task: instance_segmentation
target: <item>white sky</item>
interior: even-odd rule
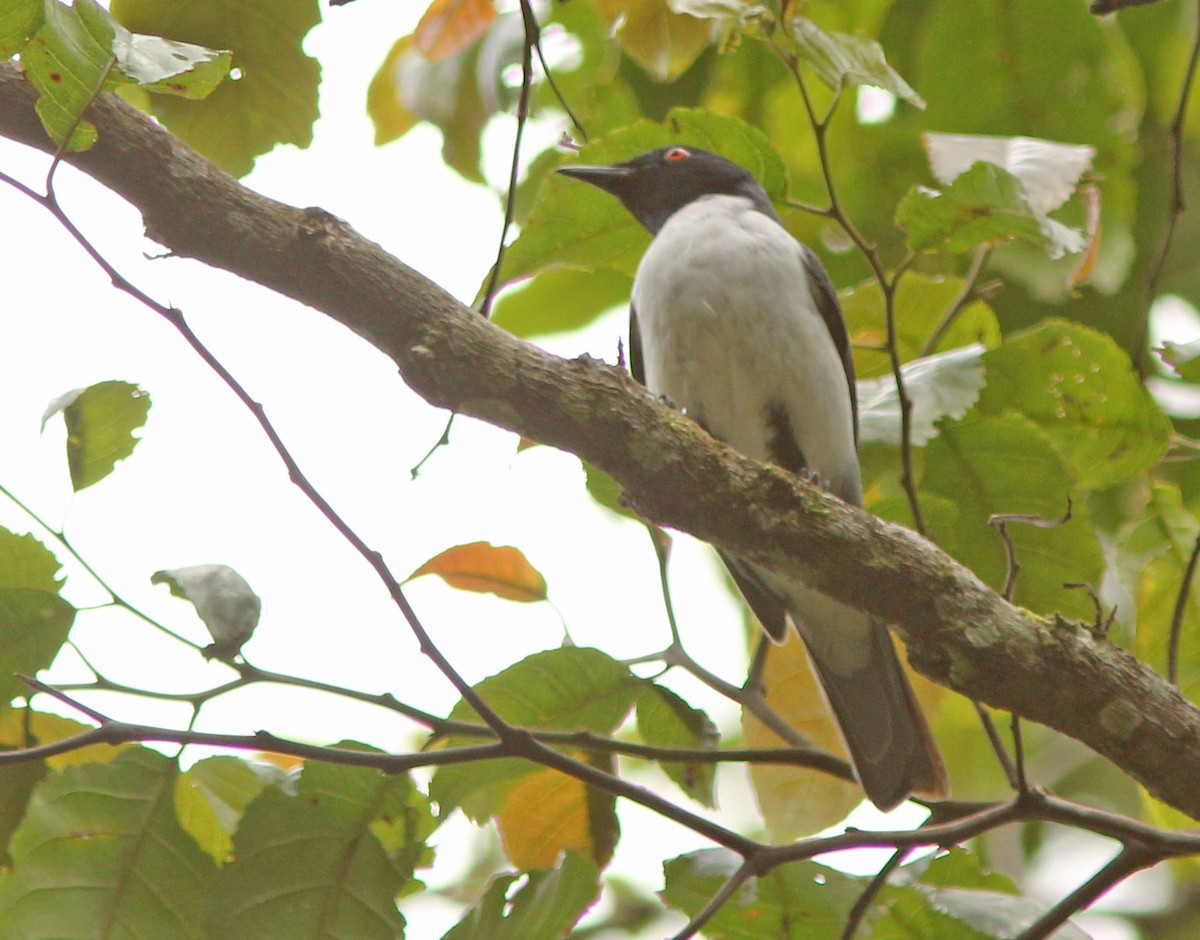
[[[198,642],[208,642],[191,608],[148,580],[156,569],[220,562],[238,569],[264,601],[261,627],[245,651],[255,665],[396,696],[427,710],[445,714],[458,697],[418,649],[375,576],[294,487],[250,416],[165,323],[113,288],[48,214],[11,190],[0,188],[7,308],[1,322],[0,482],[58,527],[123,596]],[[520,547],[547,578],[552,598],[576,641],[624,658],[664,647],[668,639],[651,545],[643,530],[592,505],[575,458],[540,447],[517,454],[515,436],[464,419],[416,483],[408,471],[438,437],[446,418],[405,389],[390,361],[331,320],[232,276],[180,260],[147,261],[139,216],[120,200],[66,167],[55,182],[64,207],[119,271],[158,299],[179,306],[205,342],[260,401],[311,480],[401,577],[449,545],[482,539]],[[287,147],[262,158],[246,184],[276,199],[331,211],[466,302],[472,298],[494,255],[501,219],[497,195],[464,182],[441,164],[439,135],[425,126],[379,150],[364,110],[366,86],[394,39],[410,31],[423,5],[361,2],[330,10],[305,46],[324,68],[316,143],[306,152]],[[549,605],[522,605],[456,592],[429,577],[408,589],[415,608],[442,649],[471,682],[562,640],[560,617]],[[59,393],[106,379],[134,381],[150,391],[154,403],[139,448],[111,477],[71,498],[60,418],[39,434],[41,411]],[[412,726],[375,709],[288,689],[259,687],[212,702],[202,713],[201,729],[240,733],[260,729],[321,744],[352,737],[391,749],[413,745]],[[81,613],[73,636],[109,678],[166,690],[195,690],[226,681],[231,674],[117,611]],[[690,649],[707,667],[737,683],[745,674],[740,615],[708,550],[680,537],[673,562],[676,610]],[[652,890],[661,886],[661,861],[709,843],[628,803],[620,804],[624,837],[612,869]],[[618,311],[585,333],[553,338],[544,345],[563,356],[587,352],[614,361],[625,313]],[[186,709],[117,696],[93,696],[89,702],[117,717],[169,724],[186,722]],[[722,821],[747,832],[759,825],[740,771],[732,768],[721,774]],[[404,903],[412,937],[438,937],[454,922],[456,907],[420,895]],[[445,847],[428,882],[448,885],[468,863],[468,825],[458,819],[437,836]],[[38,186],[48,159],[0,139],[0,168]],[[489,128],[489,173],[498,181],[506,176],[511,121]],[[736,724],[736,710],[682,678],[677,687],[727,727]],[[104,599],[70,564],[67,596],[81,606]],[[58,682],[88,678],[69,653],[48,674]],[[30,520],[0,497],[0,525],[27,532]],[[559,134],[555,127],[534,131],[528,152]],[[880,817],[867,811],[855,824],[872,826]]]

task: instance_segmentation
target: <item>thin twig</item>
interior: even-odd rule
[[[1135,364],[1140,374],[1145,375],[1145,359],[1143,351],[1149,328],[1150,309],[1158,294],[1159,283],[1164,270],[1177,224],[1186,208],[1186,200],[1183,178],[1183,158],[1184,136],[1190,92],[1200,59],[1200,5],[1196,10],[1196,22],[1190,54],[1181,83],[1179,98],[1168,132],[1168,153],[1167,160],[1171,178],[1171,186],[1167,217],[1161,242],[1148,271],[1141,312],[1132,350]]]
[[[0,493],[17,507],[63,547],[95,582],[100,587],[109,595],[112,604],[122,608],[173,639],[196,650],[200,650],[203,646],[176,633],[120,596],[74,547],[64,533],[55,529],[25,503],[1,483]],[[4,179],[4,175],[0,173],[0,179]]]
[[[979,718],[994,752],[1010,786],[1015,790],[1020,790],[1018,779],[1017,770],[1002,740],[990,714],[980,702],[972,700]]]
[[[911,852],[912,848],[900,848],[893,853],[860,895],[849,913],[841,935],[840,940],[852,940],[861,925],[873,902],[892,874],[904,861]]]
[[[752,876],[753,870],[748,861],[744,861],[737,871],[727,879],[721,887],[697,914],[693,916],[681,930],[672,936],[669,940],[686,940],[696,936],[699,932],[730,898],[736,890]]]
[[[897,267],[890,280],[880,281],[884,297],[888,355],[900,407],[901,429],[901,460],[902,468],[901,483],[907,498],[915,530],[923,536],[926,531],[918,494],[913,458],[912,435],[912,402],[907,394],[899,350],[899,339],[895,313],[895,298],[901,278],[914,257],[910,252]]]
[[[1017,714],[1011,713],[1011,733],[1013,741],[1013,746],[1016,786],[1019,793],[1026,793],[1029,789],[1026,768],[1025,756],[1020,718]]]
[[[1043,940],[1053,934],[1075,914],[1087,908],[1114,886],[1136,872],[1152,866],[1161,860],[1162,856],[1139,846],[1126,845],[1118,855],[1085,883],[1055,904],[1033,924],[1017,936],[1016,940]]]
[[[1167,679],[1173,685],[1178,686],[1178,653],[1182,632],[1183,621],[1200,551],[1200,536],[1197,536],[1182,579],[1177,595],[1172,618],[1167,651]]]
[[[920,356],[927,356],[933,353],[964,309],[977,298],[976,285],[992,253],[992,247],[988,245],[980,245],[976,250],[960,291],[947,308],[938,324],[920,351]]]
[[[440,448],[449,444],[449,434],[458,413],[451,412],[441,434],[437,440],[410,470],[411,479],[416,480],[424,466]]]
[[[911,253],[904,258],[890,277],[874,245],[867,241],[843,209],[834,180],[827,139],[828,128],[840,99],[840,92],[835,94],[824,116],[818,117],[795,53],[784,50],[772,37],[771,45],[793,76],[798,87],[813,134],[826,191],[830,204],[827,211],[815,210],[837,222],[866,260],[883,294],[888,335],[888,351],[901,414],[901,452],[902,470],[901,481],[916,530],[924,535],[924,523],[918,495],[912,454],[911,423],[912,402],[907,395],[899,355],[895,321],[895,295],[901,277],[913,259]]]
[[[662,541],[648,522],[647,529],[654,545],[659,569],[660,587],[672,637],[672,644],[664,651],[627,661],[631,663],[657,661],[682,669],[715,691],[742,706],[787,744],[805,751],[813,751],[813,746],[767,703],[760,688],[750,685],[739,687],[716,675],[699,664],[687,651],[682,642],[674,613],[668,570],[669,554],[669,541]],[[854,780],[849,765],[831,753],[829,759],[844,764],[844,779]]]
[[[529,0],[519,0],[524,30],[522,58],[522,82],[516,115],[517,119],[505,206],[505,213],[496,257],[479,310],[481,316],[488,317],[498,288],[503,260],[506,252],[508,233],[515,216],[515,203],[518,184],[520,151],[523,135],[529,112],[529,103],[532,84],[532,53],[539,40],[540,29]]]
[[[368,563],[387,590],[417,639],[422,653],[433,661],[463,698],[502,740],[514,730],[488,706],[435,645],[411,606],[400,584],[377,551],[371,549],[352,527],[339,515],[305,475],[261,406],[195,334],[180,310],[159,303],[123,276],[95,247],[69,218],[51,194],[42,195],[1,172],[0,181],[8,182],[46,208],[109,278],[114,287],[132,297],[170,323],[193,350],[226,385],[250,412],[287,469],[291,480],[326,518],[334,528]]]

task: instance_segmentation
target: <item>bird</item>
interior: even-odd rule
[[[628,358],[632,376],[649,390],[700,424],[706,431],[752,459],[769,462],[814,482],[853,506],[864,504],[857,450],[858,421],[853,359],[835,288],[816,254],[787,231],[763,187],[745,167],[704,149],[674,143],[614,165],[563,164],[558,172],[614,195],[653,237],[636,270],[631,292]],[[948,795],[949,785],[943,761],[884,624],[860,610],[723,551],[720,557],[769,638],[783,643],[791,625],[798,631],[866,797],[880,810],[891,810],[913,794],[934,798]]]

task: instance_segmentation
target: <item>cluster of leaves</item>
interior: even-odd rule
[[[19,937],[44,922],[89,933],[101,919],[117,916],[128,929],[190,937],[325,933],[385,938],[404,931],[395,900],[422,888],[416,872],[433,860],[428,838],[455,808],[481,823],[494,818],[507,857],[519,871],[496,876],[448,937],[560,937],[594,903],[619,834],[615,796],[518,757],[456,763],[437,769],[426,797],[408,775],[337,763],[337,750],[370,753],[363,745],[343,742],[325,753],[330,762],[224,756],[201,760],[183,772],[175,761],[145,747],[125,745],[76,747],[38,761],[0,766],[5,796],[1,821],[7,869],[0,879],[0,932]],[[530,656],[477,685],[475,692],[513,726],[604,739],[624,728],[653,749],[714,750],[721,736],[709,718],[666,687],[639,677],[600,650],[568,647]],[[22,693],[21,675],[47,668],[67,641],[77,610],[60,595],[57,558],[34,537],[0,530],[5,582],[0,589],[0,668],[7,700]],[[963,851],[923,863],[921,880],[890,887],[876,924],[916,920],[970,927],[986,902],[994,923],[1018,924],[1029,912],[1013,884],[981,870],[977,859]],[[44,422],[61,413],[67,425],[66,455],[77,492],[106,478],[134,449],[151,404],[147,393],[131,383],[111,381],[63,394],[46,408]],[[715,927],[750,917],[761,923],[755,935],[775,936],[785,923],[838,924],[869,881],[806,861],[783,868],[757,895],[734,898],[717,918]],[[516,549],[478,543],[451,548],[418,567],[408,579],[434,574],[462,590],[488,591],[518,602],[545,600],[546,582]],[[221,655],[232,656],[257,622],[258,600],[235,572],[217,565],[157,573],[152,577],[192,603],[217,642],[237,641]],[[669,861],[662,901],[689,916],[695,915],[738,860],[727,850],[704,850]],[[7,750],[47,747],[89,734],[86,725],[43,712],[12,706],[0,718],[0,741]],[[690,799],[715,807],[715,763],[660,759],[661,769]],[[476,743],[483,730],[476,712],[464,701],[448,714],[446,725],[476,731],[432,734],[429,745],[435,753]],[[577,755],[610,774],[617,769],[612,757],[583,749]],[[87,904],[67,903],[85,883],[89,888]],[[70,927],[58,916],[70,907]]]
[[[534,95],[536,109],[552,120],[565,99],[590,135],[578,158],[604,164],[674,141],[719,151],[754,171],[794,234],[820,249],[841,291],[862,384],[862,451],[868,508],[880,516],[915,525],[999,590],[1009,574],[1005,547],[987,525],[995,513],[1071,519],[1057,528],[1013,528],[1011,540],[1022,567],[1014,599],[1031,610],[1108,625],[1079,584],[1126,598],[1110,636],[1165,671],[1176,596],[1196,538],[1200,480],[1191,461],[1174,461],[1191,426],[1169,418],[1144,385],[1145,290],[1167,206],[1168,176],[1158,161],[1188,51],[1172,4],[1109,23],[1091,18],[1076,0],[960,3],[807,3],[801,11],[720,0],[573,0],[546,9],[541,36],[569,49]],[[559,937],[592,905],[618,836],[615,794],[517,756],[439,765],[426,798],[406,774],[311,761],[283,772],[264,760],[216,757],[187,769],[140,746],[2,766],[0,934],[21,936],[70,912],[80,935],[114,914],[137,933],[189,936],[395,936],[404,928],[394,899],[416,889],[432,831],[454,809],[497,825],[514,872],[497,876],[448,937]],[[77,150],[95,139],[80,113],[99,89],[123,88],[184,139],[238,174],[275,143],[309,141],[319,70],[299,44],[317,17],[314,3],[269,3],[253,18],[236,6],[114,0],[111,15],[91,0],[3,0],[0,49],[16,54],[44,97],[38,108],[52,137]],[[715,804],[713,752],[738,741],[665,684],[641,678],[604,651],[570,647],[538,653],[498,671],[474,690],[498,716],[601,772],[617,773],[615,737],[636,745],[699,807]],[[573,156],[550,150],[534,158],[515,201],[521,232],[502,259],[496,322],[526,337],[590,324],[625,299],[647,237],[615,202],[549,172]],[[468,179],[482,180],[483,129],[514,100],[504,70],[526,54],[522,14],[498,14],[490,0],[435,0],[414,34],[397,41],[367,94],[380,143],[426,120],[443,130],[445,161]],[[881,892],[869,925],[875,936],[1005,937],[1037,915],[1009,880],[985,872],[978,856],[959,849],[909,869]],[[6,702],[28,691],[15,676],[47,668],[67,640],[77,611],[61,597],[56,556],[32,537],[0,534],[0,686]],[[837,936],[867,883],[809,861],[783,866],[731,898],[709,923],[714,934],[774,938],[802,923],[808,936]],[[62,397],[47,414],[64,413],[73,487],[93,485],[130,453],[150,400],[139,388],[114,381]],[[810,770],[760,765],[751,774],[769,834],[781,840],[811,833],[843,816],[859,799],[854,787]],[[155,576],[192,601],[230,663],[255,625],[258,598],[231,571],[180,569]],[[413,572],[517,600],[543,600],[546,583],[515,549],[476,544],[451,549]],[[964,702],[921,691],[960,798],[995,799],[1005,786]],[[810,724],[815,692],[795,642],[767,658],[768,703],[816,741],[835,747],[828,723]],[[663,903],[694,917],[735,870],[736,856],[717,848],[667,861]],[[1162,823],[1171,815],[1093,758],[1060,761],[1053,784]],[[0,741],[11,750],[69,740],[83,727],[23,708],[0,712]],[[466,699],[443,719],[428,716],[430,761],[488,736]],[[1156,276],[1161,290],[1200,302],[1194,268],[1170,263]],[[1200,683],[1200,646],[1189,642],[1179,653],[1179,686],[1193,698]],[[750,746],[778,745],[776,733],[748,713],[741,735]],[[1181,382],[1194,379],[1194,350],[1176,346],[1167,357]],[[862,87],[881,89],[887,106],[877,116],[851,105]],[[615,486],[591,469],[588,488],[618,510]],[[1194,638],[1200,611],[1190,599],[1181,610],[1183,636]],[[1030,734],[1027,753],[1036,761],[1054,739]],[[170,898],[127,887],[170,883]],[[895,394],[894,353],[911,407]],[[87,884],[88,905],[68,903]],[[1031,832],[1028,854],[1046,844]]]

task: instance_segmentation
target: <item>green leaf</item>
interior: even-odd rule
[[[900,280],[893,301],[897,348],[902,363],[926,354],[926,347],[938,332],[943,319],[961,295],[966,282],[960,277],[932,277],[908,271]],[[873,278],[840,291],[839,297],[851,342],[864,347],[883,347],[887,340],[886,308],[879,281]],[[977,300],[963,306],[931,352],[939,352],[979,343],[989,348],[1000,344],[1001,334],[996,316],[987,303]],[[884,349],[854,348],[856,375],[861,379],[891,374],[891,358]]]
[[[832,91],[839,92],[845,86],[869,85],[883,89],[918,108],[925,108],[926,102],[887,62],[882,49],[878,43],[866,36],[824,32],[813,22],[800,16],[791,20],[791,31],[801,58]]]
[[[930,103],[925,116],[930,129],[968,133],[1025,134],[1052,140],[1098,145],[1102,154],[1127,146],[1129,129],[1138,126],[1145,92],[1145,78],[1121,33],[1074,0],[963,0],[930,5],[914,53],[916,74],[921,75]],[[964,55],[964,39],[969,38],[970,53]],[[989,78],[980,82],[981,66]]]
[[[1032,329],[1009,336],[1000,347],[984,355],[988,381],[977,407],[982,414],[997,415],[1012,411],[1021,413],[1045,432],[1083,487],[1097,489],[1134,479],[1158,462],[1168,447],[1172,426],[1134,370],[1128,356],[1110,337],[1076,323],[1051,319]]]
[[[1163,362],[1169,366],[1184,380],[1190,382],[1200,382],[1200,340],[1184,344],[1178,344],[1166,341],[1161,348],[1155,350],[1159,355]]]
[[[834,940],[841,936],[848,915],[863,890],[865,881],[812,862],[799,862],[778,867],[769,874],[751,881],[728,900],[705,926],[705,936],[737,938],[741,940],[776,940],[781,937],[803,937],[807,940]],[[660,896],[667,905],[689,917],[699,913],[740,865],[742,859],[726,849],[705,849],[677,857],[664,863],[666,885]]]
[[[451,930],[444,935],[443,940],[558,940],[566,935],[599,896],[599,870],[592,861],[577,853],[564,853],[554,868],[530,872],[527,879],[514,896],[510,896],[511,886],[523,876],[515,873],[506,873],[493,878],[483,896]]]
[[[166,583],[173,595],[191,602],[215,642],[203,651],[206,657],[227,660],[240,651],[242,645],[249,640],[258,624],[262,602],[242,576],[226,565],[200,565],[155,572],[150,579],[153,584]]]
[[[624,52],[643,69],[660,82],[676,78],[691,66],[710,41],[710,25],[703,20],[673,12],[663,0],[592,0],[592,5],[604,19]]]
[[[944,417],[961,418],[976,401],[984,384],[983,346],[976,344],[908,362],[901,368],[906,396],[910,403],[910,442],[915,446],[922,446],[938,434],[937,425]],[[858,382],[859,421],[859,438],[861,442],[879,441],[898,446],[902,439],[902,418],[899,397],[894,377],[889,375]]]
[[[61,590],[62,580],[58,577],[61,567],[56,556],[31,534],[18,535],[0,526],[0,587],[13,588],[26,588],[55,593]]]
[[[941,250],[956,253],[971,251],[981,245],[997,245],[1015,239],[1045,248],[1051,258],[1082,251],[1086,244],[1080,230],[1069,227],[1032,208],[1020,180],[992,163],[978,162],[941,192],[919,185],[910,189],[898,206],[894,222],[908,233],[907,244],[912,251]]]
[[[948,185],[977,162],[983,161],[999,166],[1020,181],[1031,206],[1038,212],[1050,212],[1060,207],[1075,191],[1084,173],[1090,171],[1095,154],[1094,147],[1067,144],[1027,137],[1007,137],[988,135],[968,135],[927,132],[923,137],[932,172],[941,183]]]
[[[6,703],[15,696],[28,693],[29,689],[14,673],[31,675],[50,666],[69,634],[77,610],[57,594],[57,587],[52,591],[20,587],[0,587],[0,704]]]
[[[18,52],[37,31],[43,22],[43,0],[0,0],[0,59],[6,59]]]
[[[116,69],[124,76],[132,79],[146,92],[176,95],[193,100],[204,99],[222,82],[229,71],[231,60],[230,52],[209,49],[203,46],[133,33],[114,22],[116,33],[112,47],[116,60]]]
[[[924,475],[920,489],[954,502],[959,512],[948,530],[930,522],[930,535],[937,543],[996,589],[1003,588],[1006,572],[1005,552],[998,532],[987,523],[991,514],[1031,514],[1051,521],[1065,514],[1072,481],[1046,435],[1035,424],[1017,414],[983,418],[972,413],[962,420],[943,424],[942,433],[924,449]],[[1103,555],[1084,502],[1075,498],[1070,522],[1049,530],[1013,522],[1007,526],[1021,569],[1016,585],[1015,602],[1041,614],[1059,613],[1091,622],[1095,608],[1082,592],[1064,590],[1063,583],[1086,583],[1099,587],[1104,568]]]
[[[565,647],[536,653],[496,675],[483,680],[474,688],[487,705],[508,722],[525,727],[568,730],[588,730],[603,734],[612,732],[628,714],[642,688],[642,682],[622,664],[595,648]],[[468,703],[460,701],[450,713],[451,720],[478,721],[478,716]]]
[[[139,440],[132,433],[143,426],[151,403],[149,394],[134,384],[118,381],[106,381],[86,388],[73,390],[52,401],[41,418],[43,429],[50,418],[62,411],[67,429],[67,456],[73,487],[76,492],[99,481],[111,473],[116,463],[130,455]]]
[[[581,461],[585,473],[587,493],[599,504],[617,514],[636,521],[641,521],[639,517],[623,503],[621,487],[608,473],[585,461]]]
[[[306,148],[312,141],[312,125],[318,115],[317,93],[320,65],[301,48],[308,31],[321,20],[317,0],[256,0],[251,16],[241,0],[208,0],[202,3],[178,3],[171,0],[112,0],[112,15],[132,31],[232,51],[232,80],[224,82],[201,102],[163,95],[152,98],[151,113],[186,143],[234,175],[243,176],[253,167],[255,157],[284,142]]]
[[[1132,652],[1162,675],[1167,674],[1170,637],[1175,609],[1185,572],[1200,529],[1192,512],[1184,505],[1178,488],[1170,484],[1160,483],[1153,486],[1139,516],[1121,532],[1117,544],[1122,580],[1134,598],[1136,616],[1130,632]],[[1194,583],[1182,609],[1181,640],[1178,646],[1178,684],[1183,693],[1194,699],[1200,691],[1200,644],[1195,641],[1200,623],[1200,594]]]
[[[49,776],[35,790],[25,818],[11,840],[10,850],[15,863],[11,875],[0,881],[0,937],[169,937],[184,940],[204,940],[204,910],[215,867],[177,823],[171,798],[178,771],[175,762],[145,748],[130,748],[109,763],[75,766]],[[113,933],[113,924],[120,924],[120,934]]]
[[[46,776],[48,769],[44,761],[24,761],[0,766],[0,791],[3,795],[0,805],[0,866],[10,870],[14,861],[8,850],[10,839],[23,820],[30,800],[36,788]],[[0,898],[4,897],[4,888],[0,884]],[[4,876],[0,876],[1,884]]]
[[[557,174],[550,175],[523,231],[505,254],[501,283],[510,283],[559,265],[585,270],[606,269],[632,278],[650,237],[617,200],[604,192]],[[785,199],[788,188],[787,171],[780,156],[761,132],[744,121],[702,110],[678,108],[671,111],[664,122],[639,121],[581,149],[578,162],[586,164],[609,164],[621,162],[642,152],[673,143],[688,144],[717,152],[752,171],[773,200]]]
[[[158,36],[136,35],[116,22],[108,12],[92,0],[76,0],[71,7],[54,0],[45,0],[37,20],[28,20],[29,9],[16,10],[9,16],[24,23],[15,23],[3,44],[16,44],[25,72],[41,94],[36,108],[50,137],[60,144],[74,125],[69,150],[88,149],[96,140],[95,126],[77,119],[100,90],[136,85],[147,91],[196,98],[207,96],[225,77],[230,65],[229,54],[193,44],[171,42]],[[38,21],[41,26],[25,45],[19,35]]]
[[[706,713],[693,707],[672,691],[656,684],[650,684],[637,699],[637,720],[639,733],[647,744],[662,747],[682,747],[715,749],[720,737],[718,730]],[[661,765],[664,772],[693,799],[707,807],[715,807],[714,789],[716,764],[709,762],[686,763],[663,761]]]
[[[930,887],[949,887],[983,889],[1002,894],[1017,895],[1019,891],[1017,885],[1006,875],[986,870],[982,866],[980,857],[973,852],[960,846],[940,850],[937,854],[916,863],[912,871],[922,869],[919,880],[922,885]]]
[[[1048,905],[1032,899],[1009,893],[951,887],[934,888],[919,884],[901,889],[884,889],[891,902],[885,913],[876,923],[871,934],[872,940],[921,940],[935,936],[941,940],[1003,940],[1018,936],[1048,911]],[[1055,940],[1088,940],[1089,935],[1068,922],[1053,933]]]
[[[545,335],[578,329],[588,325],[608,310],[629,303],[631,280],[627,275],[605,270],[585,270],[565,267],[550,270],[512,290],[504,292],[496,303],[491,319],[497,325],[522,338]]]
[[[642,682],[630,673],[628,668],[598,650],[585,648],[567,647],[534,654],[474,687],[486,703],[508,722],[522,727],[565,730],[587,730],[599,734],[611,734],[626,717],[643,689]],[[430,788],[431,797],[439,804],[443,815],[460,805],[473,820],[480,821],[496,813],[513,783],[539,769],[537,765],[521,759],[504,759],[438,767]],[[453,720],[478,721],[478,717],[466,701],[459,701],[449,716]],[[448,746],[479,742],[471,739],[451,737]]]
[[[174,795],[174,806],[181,825],[219,865],[232,858],[233,843],[232,837],[242,816],[249,805],[269,785],[279,785],[286,775],[276,765],[250,761],[232,756],[216,756],[199,761],[177,778]]]
[[[357,940],[392,940],[403,933],[404,923],[395,903],[396,896],[412,882],[414,860],[421,857],[430,822],[428,808],[406,776],[388,776],[369,768],[312,763],[306,764],[294,797],[277,787],[268,787],[248,806],[234,837],[234,859],[220,869],[210,909],[209,936],[230,940],[270,937],[353,937]],[[388,845],[375,834],[379,823],[388,828]],[[397,841],[395,821],[411,821]]]
[[[94,125],[78,119],[92,99],[107,85],[112,61],[113,24],[107,14],[91,0],[80,0],[70,8],[54,0],[45,0],[43,25],[21,51],[21,62],[26,75],[40,93],[36,109],[48,134],[58,144],[72,134],[67,149],[74,151],[86,150],[94,144],[97,136]]]

